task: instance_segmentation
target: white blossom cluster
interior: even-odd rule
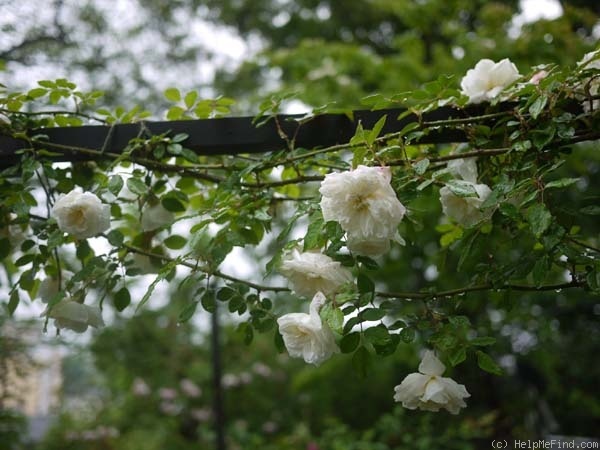
[[[389,252],[393,242],[403,243],[398,228],[407,211],[392,188],[392,173],[390,167],[369,167],[360,165],[352,170],[327,174],[321,184],[319,191],[321,195],[320,207],[324,222],[336,221],[343,231],[345,248],[352,255],[378,257]],[[289,281],[292,291],[298,296],[311,299],[308,313],[292,313],[281,316],[277,321],[280,333],[289,355],[318,366],[340,350],[334,333],[320,315],[320,310],[354,280],[353,272],[339,262],[317,250],[301,252],[295,249],[283,258],[279,270]],[[466,406],[464,399],[470,396],[464,386],[443,375],[445,367],[432,351],[426,351],[417,372],[409,374],[395,389],[394,399],[406,408],[433,411],[444,409],[455,415]],[[481,207],[493,191],[488,185],[478,182],[478,170],[476,157],[451,159],[447,164],[447,172],[455,178],[439,190],[441,206],[445,216],[463,228],[472,228],[491,218],[494,209]],[[80,240],[97,236],[110,228],[110,207],[92,193],[74,190],[59,199],[52,209],[52,216],[61,230]],[[91,327],[99,327],[104,325],[100,309],[86,305],[70,295],[54,305],[51,301],[73,275],[67,271],[62,271],[60,277],[48,277],[40,284],[39,297],[50,306],[43,314],[54,319],[57,327],[82,332]],[[471,105],[501,99],[505,89],[522,78],[516,67],[508,58],[497,62],[484,58],[467,72],[459,85]],[[153,232],[171,225],[176,217],[157,201],[144,203],[140,216],[140,229],[145,232]],[[159,391],[165,414],[175,414],[177,409],[169,403],[177,391],[165,388]],[[581,69],[600,69],[600,59],[596,53],[589,53],[580,62]],[[190,398],[202,395],[200,389],[190,380],[182,380],[181,391]],[[140,379],[131,387],[136,395],[148,395],[151,389]],[[600,92],[600,78],[588,80],[586,89],[594,96]],[[533,84],[539,84],[549,73],[541,70],[528,81]],[[596,108],[598,99],[586,106]]]
[[[452,191],[451,187],[445,186],[440,189],[440,200],[444,214],[458,224],[465,228],[470,228],[490,218],[493,213],[492,209],[481,210],[481,206],[491,193],[491,189],[485,184],[477,184],[477,170],[476,159],[472,157],[471,158],[457,159],[450,161],[447,166],[451,174],[463,180],[461,185],[465,188],[469,188],[476,194],[472,196],[461,196]]]

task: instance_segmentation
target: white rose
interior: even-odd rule
[[[469,103],[478,103],[491,100],[498,96],[503,89],[518,79],[520,75],[517,68],[509,59],[506,58],[497,63],[488,59],[483,59],[478,62],[473,69],[469,69],[461,81],[461,86],[463,93],[469,97]]]
[[[325,221],[337,221],[353,242],[397,239],[397,228],[405,213],[406,209],[398,199],[390,184],[391,174],[389,167],[373,167],[359,166],[356,170],[328,174],[323,181],[320,188],[322,199],[320,204]]]
[[[73,190],[58,200],[52,209],[52,215],[56,220],[60,229],[80,239],[92,237],[106,230],[110,227],[110,206],[102,203],[100,199],[92,193],[88,192],[80,192]]]
[[[300,253],[294,250],[291,255],[282,262],[279,270],[290,282],[295,293],[301,296],[305,296],[311,298],[318,292],[322,292],[326,295],[330,295],[336,293],[345,284],[352,281],[353,277],[350,271],[342,266],[340,262],[334,260],[328,256],[317,252],[308,252]]]
[[[90,326],[97,328],[105,326],[102,318],[100,309],[76,302],[68,298],[62,301],[43,313],[42,314],[55,319],[55,326],[60,329],[66,328],[79,333],[83,333]]]
[[[283,338],[284,343],[291,357],[301,357],[308,363],[318,365],[329,358],[335,353],[339,352],[333,333],[327,324],[323,323],[319,315],[319,309],[326,301],[325,296],[319,292],[314,296],[310,306],[310,314],[300,313],[292,313],[283,315],[277,320],[280,332]]]
[[[481,205],[491,193],[491,189],[487,185],[471,183],[478,196],[476,197],[462,197],[458,196],[451,191],[449,187],[445,186],[440,189],[440,199],[444,214],[465,228],[469,228],[489,218],[493,214],[493,210],[489,209],[484,211],[480,210]]]
[[[478,171],[476,161],[477,157],[471,157],[465,158],[452,160],[448,161],[447,166],[450,173],[454,176],[473,183],[477,182]]]
[[[582,69],[596,69],[600,70],[600,50],[586,53],[578,65]],[[596,77],[590,81],[589,79],[582,81],[581,89],[589,88],[589,94],[594,96],[600,94],[600,77]],[[600,108],[600,100],[596,99],[591,101],[587,98],[583,103],[584,112],[590,112],[591,109],[596,110]]]
[[[463,399],[470,397],[464,385],[456,383],[452,378],[441,377],[446,368],[432,351],[427,351],[424,356],[419,366],[419,373],[410,373],[395,389],[394,401],[401,402],[404,407],[412,410],[417,409],[436,412],[443,408],[453,414],[458,414],[460,408],[465,408],[466,404]]]
[[[52,276],[48,276],[41,281],[38,291],[38,296],[44,303],[48,303],[59,291],[59,281],[58,277]],[[61,271],[61,282],[63,289],[66,284],[67,280],[73,276],[73,273],[69,271]]]
[[[153,205],[146,204],[142,211],[141,218],[141,223],[143,231],[151,231],[169,225],[173,222],[175,217],[173,213],[167,210],[159,203]]]

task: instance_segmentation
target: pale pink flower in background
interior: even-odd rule
[[[110,206],[102,203],[100,199],[92,193],[73,190],[66,195],[61,197],[55,204],[51,211],[51,215],[56,219],[58,226],[61,230],[70,234],[79,239],[86,239],[97,235],[107,230],[110,226]]]
[[[426,351],[418,369],[420,373],[410,373],[395,389],[394,401],[401,402],[404,407],[412,410],[417,409],[436,412],[443,408],[453,414],[458,414],[460,409],[467,406],[463,399],[470,397],[464,385],[456,383],[453,379],[440,376],[445,372],[445,366],[435,355],[433,351]]]
[[[493,208],[483,211],[479,209],[481,205],[491,193],[491,189],[487,185],[471,183],[472,186],[477,193],[477,197],[461,197],[453,193],[449,187],[445,186],[440,189],[440,199],[444,214],[453,220],[458,224],[466,228],[472,227],[481,222],[490,218],[493,213]]]
[[[364,241],[372,243],[379,241],[377,246],[369,245],[372,255],[375,248],[388,251],[380,241],[398,239],[398,226],[407,210],[398,199],[390,183],[391,179],[391,172],[389,167],[368,167],[360,165],[354,170],[326,175],[319,190],[322,195],[320,203],[324,220],[338,222],[347,234],[348,240],[352,242],[355,249],[360,248],[359,242]]]
[[[168,401],[173,400],[177,398],[177,392],[175,389],[171,388],[160,388],[158,392],[160,399]]]
[[[89,326],[96,328],[104,326],[104,322],[99,308],[90,306],[76,302],[68,298],[66,298],[51,308],[45,310],[42,314],[54,319],[55,326],[60,329],[69,329],[78,333],[82,333],[86,331]]]
[[[477,183],[478,171],[476,162],[477,158],[475,157],[464,158],[451,160],[447,162],[447,167],[449,171],[453,176],[464,180],[473,183]]]
[[[230,388],[239,386],[241,383],[239,378],[236,374],[227,373],[223,375],[221,382],[224,388]]]
[[[174,213],[167,210],[163,207],[161,203],[157,203],[153,205],[146,203],[141,212],[141,223],[143,231],[150,231],[167,226],[173,223],[175,217]]]
[[[272,369],[268,366],[262,363],[258,362],[257,362],[253,364],[252,369],[255,374],[265,377],[270,377],[272,374]]]
[[[146,396],[150,394],[151,390],[147,383],[141,378],[140,377],[136,377],[133,382],[132,385],[132,391],[135,396]]]
[[[292,313],[283,315],[277,320],[282,337],[286,348],[291,357],[301,357],[308,363],[318,365],[329,358],[335,353],[339,353],[339,348],[336,343],[333,333],[327,324],[323,323],[319,315],[320,308],[325,304],[326,300],[325,296],[320,291],[314,297],[310,305],[310,314],[300,313]]]
[[[210,409],[206,408],[196,408],[198,409],[193,409],[189,412],[193,418],[199,422],[205,422],[211,419],[212,417],[212,412]]]
[[[509,85],[518,79],[520,75],[517,68],[509,59],[506,58],[497,63],[489,59],[482,59],[476,64],[474,68],[468,70],[466,74],[461,81],[462,92],[469,97],[469,103],[480,103],[485,101],[489,101],[495,98]]]
[[[180,386],[181,390],[187,397],[194,398],[200,397],[202,393],[201,389],[191,380],[186,378],[180,381]]]
[[[531,77],[529,81],[531,84],[538,85],[542,79],[546,78],[549,74],[546,70],[542,70],[537,72]]]
[[[301,253],[295,250],[283,260],[279,270],[291,283],[293,291],[298,295],[312,298],[318,292],[322,292],[326,295],[332,295],[339,291],[343,285],[352,281],[353,279],[351,272],[339,263],[328,256],[318,252],[305,252]]]
[[[178,414],[181,408],[177,405],[168,401],[164,401],[160,404],[159,408],[161,412],[167,415],[174,416]]]

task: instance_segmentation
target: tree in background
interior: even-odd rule
[[[552,433],[597,436],[598,401],[593,394],[599,370],[589,363],[599,345],[597,304],[590,291],[517,293],[492,290],[482,293],[377,304],[386,314],[399,320],[404,331],[394,342],[376,331],[364,332],[365,347],[347,337],[343,351],[348,353],[316,369],[273,356],[273,316],[256,313],[250,327],[242,325],[225,342],[225,362],[231,384],[226,396],[230,442],[244,448],[298,448],[316,441],[321,448],[389,448],[476,447],[492,438],[543,436]],[[334,101],[337,108],[357,108],[366,95],[365,106],[415,105],[444,89],[455,93],[459,78],[481,58],[511,58],[525,74],[531,65],[549,63],[572,67],[594,45],[592,31],[598,20],[593,4],[569,6],[561,18],[525,25],[518,37],[509,37],[508,28],[517,4],[478,2],[408,2],[380,0],[341,6],[340,2],[289,2],[284,10],[270,2],[170,2],[145,2],[139,10],[153,19],[129,31],[125,43],[148,32],[167,46],[154,54],[163,69],[174,57],[180,91],[197,86],[193,76],[197,46],[180,57],[187,30],[175,27],[195,13],[236,28],[248,39],[257,35],[265,50],[236,70],[219,71],[211,90],[239,99],[239,110],[256,112],[255,98],[279,106],[277,98],[292,89],[304,104],[315,106]],[[440,223],[441,208],[437,189],[415,183],[431,181],[432,168],[417,165],[408,177],[394,179],[394,188],[412,213],[400,227],[407,243],[367,268],[358,289],[371,291],[370,282],[391,292],[422,291],[434,284],[441,290],[483,281],[496,283],[508,276],[536,283],[564,280],[565,272],[578,272],[559,256],[562,251],[581,270],[597,273],[590,262],[598,252],[595,240],[582,256],[574,250],[579,234],[592,237],[597,230],[595,203],[600,194],[594,181],[600,162],[595,144],[582,144],[561,153],[562,167],[547,167],[543,158],[524,161],[515,155],[480,165],[481,179],[498,187],[496,200],[504,205],[494,218],[494,226],[468,231],[449,223]],[[82,421],[67,414],[44,448],[97,448],[140,448],[140,443],[186,449],[211,438],[205,409],[210,393],[206,348],[190,324],[176,326],[186,308],[176,300],[190,298],[189,292],[171,291],[173,310],[143,312],[99,333],[91,348],[106,389],[96,410]],[[64,67],[77,67],[83,60],[93,75],[91,85],[111,91],[107,104],[129,104],[136,98],[148,105],[167,105],[151,78],[145,78],[141,63],[149,53],[109,53],[91,36],[109,28],[100,9],[91,3],[77,12],[84,21],[71,23],[72,33],[61,31],[62,22],[28,41],[17,42],[3,53],[9,72],[16,62],[34,58],[36,46],[53,44],[87,29],[86,46],[73,46],[65,53],[76,57]],[[469,407],[458,417],[395,409],[390,392],[418,363],[416,344],[426,342],[444,351],[451,375],[469,387]],[[222,247],[259,242],[264,232],[257,211],[272,215],[277,230],[289,219],[269,198],[260,200],[240,189],[231,174],[231,193],[197,198],[209,184],[187,180],[177,184],[178,193],[167,198],[220,213],[219,219],[232,227]],[[130,184],[139,197],[120,213],[122,238],[143,247],[148,234],[136,233],[137,216],[148,192],[163,196],[169,185],[165,177],[157,181],[138,172]],[[472,126],[479,148],[503,142],[507,129],[529,136],[541,148],[560,131],[505,123],[500,127]],[[65,192],[76,184],[91,189],[94,183],[110,186],[90,165],[81,164],[71,173],[58,171],[56,183]],[[238,286],[225,286],[220,298],[232,313],[270,309]],[[542,196],[552,211],[533,207],[515,211],[502,196],[513,191],[516,178],[528,195]],[[422,146],[408,145],[409,156],[433,158],[464,150],[462,146]],[[285,294],[274,297],[272,314],[280,315],[296,308],[297,300]],[[315,196],[315,188],[299,185],[262,195]],[[341,158],[323,156],[316,160],[318,174],[349,163]],[[189,378],[204,392],[197,399],[183,396],[181,382]],[[76,256],[92,270],[95,254],[82,244]],[[316,225],[303,239],[320,245],[318,213],[309,220]],[[544,100],[521,107],[546,119]],[[282,176],[310,173],[311,165],[301,161]],[[270,378],[251,372],[258,362],[282,378]],[[132,299],[121,292],[112,299],[118,310],[126,308]],[[99,267],[95,287],[113,279],[107,263],[106,273]],[[40,53],[63,59],[63,46],[48,47]],[[372,357],[351,358],[357,347],[374,349]],[[166,98],[182,106],[186,95],[170,90]],[[239,337],[258,340],[249,347],[239,348]],[[389,146],[381,158],[392,161],[394,149]],[[128,59],[126,76],[116,67]],[[480,367],[506,375],[501,377],[481,372]],[[440,74],[454,74],[454,78],[435,81]],[[181,242],[174,238],[169,243],[175,250]],[[358,378],[373,366],[368,379]],[[549,82],[542,92],[553,92]],[[370,138],[357,132],[357,140]],[[281,160],[256,162],[269,165]]]

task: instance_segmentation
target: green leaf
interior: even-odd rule
[[[198,95],[197,91],[189,91],[185,96],[184,101],[186,108],[191,109],[195,103],[198,97]]]
[[[181,323],[187,322],[194,314],[196,310],[198,305],[198,301],[193,301],[184,307],[181,311],[179,315],[178,321]]]
[[[320,314],[321,318],[327,323],[332,330],[340,334],[342,333],[344,319],[344,315],[340,309],[332,304],[328,303],[321,309]]]
[[[373,293],[375,289],[375,286],[373,282],[367,275],[363,273],[359,273],[358,277],[357,278],[357,283],[358,291],[361,293]]]
[[[159,272],[156,277],[149,286],[146,292],[140,301],[140,302],[136,308],[136,312],[140,310],[145,304],[149,299],[157,285],[160,281],[164,280],[177,265],[179,261],[176,259],[169,262],[163,266]]]
[[[480,337],[477,337],[469,341],[469,344],[473,346],[487,346],[494,345],[496,342],[496,338],[492,337],[484,336]]]
[[[164,91],[164,95],[166,99],[172,102],[179,102],[181,99],[181,95],[180,91],[176,88],[168,88]]]
[[[418,175],[423,175],[426,171],[430,163],[429,159],[425,158],[420,160],[412,165],[413,168],[417,174]]]
[[[448,319],[450,323],[454,326],[458,328],[469,327],[471,323],[468,317],[460,315],[458,316],[452,316]]]
[[[374,345],[384,345],[390,341],[391,337],[388,330],[385,325],[381,324],[376,326],[367,328],[364,332],[365,338]]]
[[[119,175],[113,175],[109,180],[107,187],[108,189],[113,195],[118,196],[124,184],[122,177]]]
[[[530,105],[529,110],[529,112],[534,120],[535,119],[540,115],[546,105],[548,99],[546,95],[543,95],[539,97]]]
[[[161,199],[161,203],[164,208],[168,211],[173,212],[183,212],[187,209],[185,205],[178,199],[172,196],[167,195]]]
[[[38,81],[38,84],[43,87],[52,89],[56,87],[56,83],[50,80],[40,80],[42,81]]]
[[[181,119],[185,112],[186,111],[182,108],[178,106],[172,106],[167,112],[166,117],[167,119],[172,121],[176,120]]]
[[[387,117],[387,115],[383,115],[376,123],[373,128],[369,133],[368,137],[367,138],[368,145],[371,146],[377,138],[381,132],[385,124]]]
[[[181,236],[177,235],[172,235],[165,239],[164,243],[168,248],[177,250],[183,248],[187,243],[187,239]]]
[[[527,220],[529,223],[532,231],[536,237],[540,236],[547,230],[550,225],[552,221],[552,216],[551,214],[543,203],[536,203],[529,208],[527,212]]]
[[[321,213],[313,213],[310,218],[310,223],[307,230],[306,234],[304,238],[304,251],[317,248],[324,246],[327,240],[327,236],[324,232],[324,221]]]
[[[8,256],[10,254],[11,248],[10,242],[8,238],[0,238],[0,260],[2,260]]]
[[[131,302],[131,298],[129,290],[124,287],[115,293],[113,301],[116,309],[120,312],[124,310]]]
[[[13,290],[11,294],[9,299],[8,306],[8,310],[11,316],[12,315],[13,315],[20,301],[20,297],[17,290]]]
[[[31,254],[26,254],[19,258],[15,261],[15,265],[20,267],[26,265],[30,263],[35,259],[35,255]]]
[[[504,373],[501,367],[486,353],[481,351],[476,351],[478,366],[483,370],[487,372],[491,373],[495,375],[503,375]]]
[[[580,209],[579,212],[586,215],[600,215],[600,206],[594,205],[589,205],[591,206],[587,206]]]
[[[363,265],[363,266],[370,270],[375,270],[379,269],[379,265],[376,261],[369,257],[360,255],[355,258]]]
[[[547,276],[547,274],[550,268],[550,261],[546,255],[537,259],[533,268],[532,273],[533,281],[536,287],[538,287],[542,285]]]
[[[450,189],[452,193],[459,197],[479,197],[472,183],[464,180],[449,180],[445,185]]]
[[[214,292],[213,292],[209,290],[205,292],[201,299],[201,304],[204,309],[208,312],[210,313],[214,313],[216,309],[216,305]]]
[[[580,178],[562,178],[564,179],[555,180],[548,183],[545,186],[546,189],[555,188],[562,188],[570,186],[578,182]]]
[[[402,341],[408,344],[414,341],[416,336],[416,331],[412,328],[406,327],[401,330],[399,334]]]
[[[46,95],[48,91],[47,89],[43,88],[34,88],[29,91],[28,90],[27,96],[32,98],[34,99],[42,97]]]
[[[453,367],[456,366],[466,360],[466,351],[465,347],[460,347],[456,348],[448,353],[448,358],[450,362]]]
[[[360,342],[361,336],[359,332],[353,332],[343,336],[340,342],[340,349],[342,353],[352,353],[358,346]]]
[[[124,241],[124,237],[120,230],[114,229],[113,229],[107,234],[107,238],[110,244],[115,247],[121,247]]]
[[[365,378],[369,372],[371,368],[372,362],[372,356],[368,350],[364,346],[360,346],[356,351],[353,356],[352,360],[352,364],[354,368],[361,378]]]
[[[362,321],[376,321],[382,319],[385,315],[385,311],[382,310],[377,308],[367,308],[360,312],[359,315]]]
[[[138,178],[132,177],[133,178],[128,178],[126,183],[129,190],[133,193],[139,195],[143,195],[147,193],[148,187],[142,180]]]

